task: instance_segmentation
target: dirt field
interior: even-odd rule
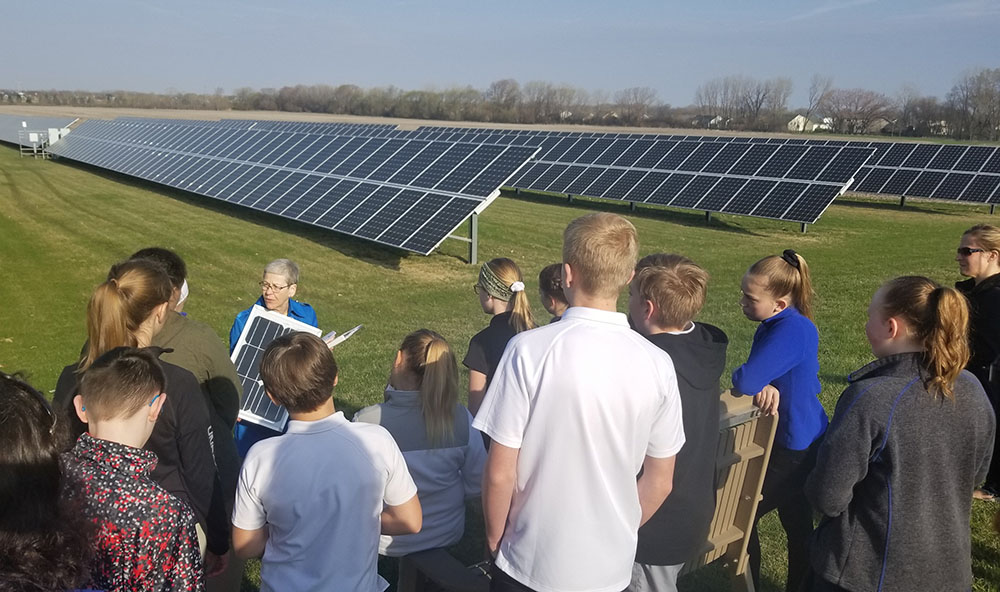
[[[49,106],[0,106],[0,114],[77,117],[84,119],[113,119],[117,117],[129,117],[206,120],[231,119],[248,119],[286,121],[395,124],[402,129],[414,129],[420,126],[436,126],[474,127],[497,129],[531,129],[561,131],[588,131],[612,133],[649,133],[660,134],[773,137],[801,138],[802,134],[786,133],[743,132],[682,128],[669,128],[569,125],[548,124],[544,125],[512,124],[481,122],[457,122],[413,119],[369,117],[346,115],[268,111],[233,111],[150,109],[122,109],[98,107]],[[859,136],[837,136],[824,134],[815,137],[819,139],[880,140],[898,142],[921,141],[917,139]]]

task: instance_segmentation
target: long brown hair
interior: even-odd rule
[[[428,439],[434,445],[446,444],[454,440],[454,414],[458,399],[458,374],[456,358],[450,346],[442,336],[431,330],[421,329],[406,336],[400,347],[407,370],[420,378],[420,394],[422,414]]]
[[[763,279],[768,293],[775,298],[780,298],[786,295],[791,295],[791,304],[804,316],[812,320],[813,300],[814,296],[809,269],[805,259],[791,249],[784,251],[782,255],[774,255],[763,258],[751,266],[747,274]]]
[[[156,307],[169,301],[172,291],[172,284],[164,268],[155,262],[145,259],[134,259],[115,264],[109,271],[107,280],[96,288],[88,304],[87,315],[88,346],[78,366],[78,372],[83,372],[100,356],[113,348],[123,346],[136,347],[138,343],[134,334],[140,326],[153,312]]]
[[[954,399],[953,385],[969,359],[968,331],[969,313],[965,297],[955,289],[941,286],[928,278],[920,276],[902,276],[889,281],[883,287],[882,312],[887,317],[900,317],[916,331],[916,337],[925,351],[925,365],[930,377],[927,382],[928,389],[948,399]]]

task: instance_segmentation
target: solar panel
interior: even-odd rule
[[[337,135],[319,123],[293,127],[295,131],[259,129],[255,122],[201,122],[129,119],[109,121],[92,120],[82,123],[72,134],[50,147],[50,153],[113,171],[406,250],[428,254],[470,216],[483,210],[499,193],[499,188],[537,151],[535,147],[419,140],[404,136]]]
[[[603,141],[593,138],[576,138],[565,151],[565,142],[558,142],[518,173],[510,182],[516,188],[646,203],[689,209],[764,217],[807,223],[814,223],[836,196],[843,192],[855,173],[874,151],[870,148],[827,146],[767,144],[731,144],[717,141],[655,140],[648,139]],[[756,183],[749,187],[750,181],[774,181],[767,185]],[[546,161],[546,154],[555,154],[558,160]],[[622,159],[627,152],[632,156],[632,163]],[[613,150],[611,157],[604,159],[604,153]],[[599,161],[615,163],[599,165]]]
[[[613,140],[614,149],[594,160],[592,164],[607,164],[608,158],[622,147],[622,140],[635,139],[611,165],[659,169],[662,157],[672,148],[671,142],[698,142],[710,144],[716,148],[701,148],[696,157],[679,168],[692,171],[704,156],[712,153],[721,144],[726,145],[702,172],[724,173],[727,165],[733,157],[748,156],[732,173],[752,175],[780,145],[870,148],[875,152],[865,165],[853,171],[838,170],[836,175],[826,174],[822,180],[855,176],[851,190],[869,193],[926,197],[937,199],[984,203],[1000,203],[1000,180],[992,178],[1000,173],[1000,148],[993,146],[975,146],[905,142],[832,140],[812,138],[793,138],[604,133],[600,132],[563,132],[543,130],[512,130],[423,126],[416,130],[425,138],[434,138],[444,134],[460,138],[473,134],[484,135],[492,141],[538,143],[542,149],[536,160],[564,164],[581,163],[581,157],[598,139]],[[527,189],[521,182],[544,173],[544,168],[523,169],[513,182],[513,187]],[[853,159],[837,163],[837,169],[853,166]],[[611,198],[620,199],[621,188],[617,188]],[[815,166],[811,160],[803,163],[803,167]]]
[[[283,431],[288,418],[285,408],[272,402],[266,393],[259,374],[260,366],[266,348],[275,338],[294,332],[305,332],[318,336],[322,335],[320,329],[308,325],[288,316],[254,305],[231,357],[243,388],[243,394],[239,414],[240,419],[261,425],[277,431]]]

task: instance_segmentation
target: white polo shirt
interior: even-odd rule
[[[237,528],[253,531],[267,525],[268,536],[261,567],[262,591],[342,591],[381,592],[389,585],[376,573],[382,504],[395,506],[407,502],[418,491],[407,470],[403,456],[389,433],[379,425],[348,422],[341,411],[318,421],[289,421],[287,434],[257,442],[248,453],[241,471],[232,521]]]
[[[674,368],[669,356],[628,326],[625,314],[572,306],[559,322],[518,334],[509,343],[473,425],[504,446],[520,449],[516,469],[516,481],[508,520],[495,563],[516,580],[539,592],[620,591],[629,585],[641,513],[635,479],[646,455],[662,459],[678,454],[684,442],[680,400]]]

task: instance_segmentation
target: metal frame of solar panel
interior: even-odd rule
[[[920,197],[962,202],[995,204],[1000,203],[1000,147],[975,145],[935,144],[911,142],[861,141],[806,138],[787,138],[736,136],[702,136],[583,132],[556,132],[545,130],[516,130],[467,128],[451,128],[444,126],[426,126],[418,128],[419,136],[430,139],[449,134],[453,139],[465,134],[486,134],[493,138],[503,135],[506,142],[511,135],[517,138],[516,144],[524,144],[527,137],[541,138],[542,151],[538,160],[551,160],[549,152],[558,140],[552,139],[571,137],[651,140],[656,141],[684,141],[821,146],[841,146],[875,149],[871,159],[859,169],[849,190],[856,192],[898,196]]]
[[[479,144],[251,129],[244,123],[197,122],[190,124],[181,120],[140,121],[130,120],[89,120],[80,125],[73,133],[49,148],[51,153],[62,157],[380,243],[424,254],[432,252],[469,217],[480,212],[499,195],[499,188],[538,151],[532,147]]]

